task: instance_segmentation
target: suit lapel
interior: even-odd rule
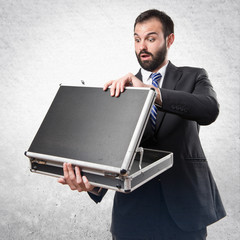
[[[182,71],[181,71],[169,61],[169,63],[166,70],[164,82],[163,83],[162,88],[174,90],[178,81],[181,77],[182,75]]]
[[[175,66],[169,61],[169,63],[167,67],[163,83],[162,88],[167,89],[174,90],[178,81],[181,77],[182,76],[182,72]],[[166,112],[160,111],[158,111],[156,125],[156,135],[158,134],[160,127],[163,121],[166,114]]]
[[[142,79],[142,75],[141,70],[140,68],[138,72],[135,76],[140,80],[143,81]]]

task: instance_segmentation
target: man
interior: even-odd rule
[[[134,27],[135,48],[137,59],[142,67],[136,76],[130,73],[120,79],[110,81],[104,85],[104,90],[111,86],[110,95],[117,97],[124,92],[125,86],[142,87],[154,87],[157,93],[157,97],[141,143],[141,147],[163,150],[173,152],[174,156],[174,163],[173,167],[129,194],[124,194],[116,192],[114,200],[111,231],[115,240],[142,239],[169,240],[173,239],[182,240],[191,240],[206,239],[207,233],[206,227],[225,216],[225,212],[215,183],[211,173],[199,139],[199,126],[211,124],[218,116],[219,108],[213,88],[204,69],[185,67],[176,67],[168,59],[168,52],[174,41],[174,25],[170,17],[163,12],[156,10],[148,10],[137,17]],[[72,190],[88,191],[91,198],[96,202],[100,202],[106,191],[90,185],[85,176],[81,177],[80,170],[77,166],[75,175],[70,164],[64,164],[64,178],[59,179],[60,183],[69,185]]]

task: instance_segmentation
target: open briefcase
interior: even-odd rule
[[[125,92],[117,98],[110,96],[109,91],[104,92],[101,88],[80,86],[69,86],[61,85],[39,129],[28,150],[24,153],[30,159],[30,171],[58,177],[63,176],[63,163],[68,162],[75,166],[79,166],[83,175],[87,176],[90,183],[96,186],[111,189],[122,192],[130,192],[161,173],[171,167],[173,163],[173,154],[169,152],[147,149],[139,147],[140,142],[145,129],[156,94],[153,89],[145,88],[126,88]]]

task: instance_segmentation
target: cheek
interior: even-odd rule
[[[159,50],[163,48],[163,44],[155,43],[156,44],[152,44],[150,48],[149,46],[149,50],[152,54],[156,54]]]
[[[135,47],[135,51],[136,55],[139,55],[140,51],[140,49]]]
[[[156,48],[152,46],[149,46],[148,48],[148,52],[149,52],[154,55],[156,52]]]
[[[138,53],[139,53],[139,45],[137,44],[135,44],[135,52]]]

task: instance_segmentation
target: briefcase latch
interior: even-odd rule
[[[143,147],[139,147],[137,151],[138,152],[140,153],[139,168],[141,171],[142,168],[142,163],[144,151],[144,148]]]
[[[104,176],[112,178],[115,178],[119,176],[120,175],[116,173],[106,172],[105,171]]]

